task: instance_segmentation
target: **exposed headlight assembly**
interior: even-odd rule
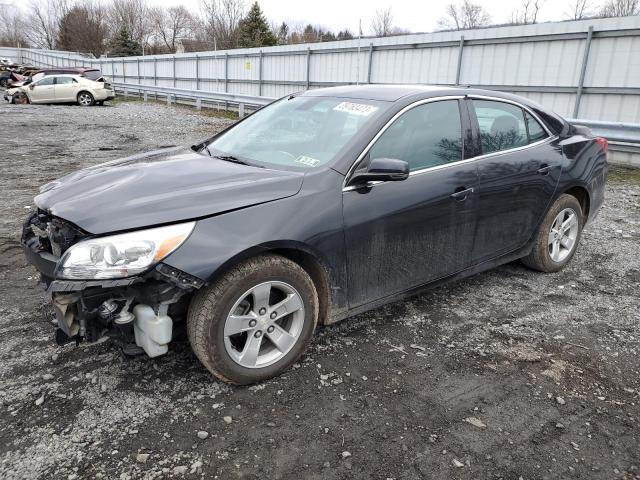
[[[58,264],[56,274],[57,278],[86,280],[93,279],[109,279],[129,277],[143,272],[166,257],[181,245],[187,238],[195,227],[195,222],[179,224],[137,231],[82,241],[69,248],[64,254]]]

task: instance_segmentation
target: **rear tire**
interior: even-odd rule
[[[200,290],[191,301],[187,318],[187,334],[194,353],[210,372],[223,381],[241,385],[245,385],[272,378],[289,368],[304,352],[314,332],[318,318],[318,296],[313,282],[304,269],[294,262],[281,256],[269,254],[250,259],[233,268],[209,286]]]
[[[582,209],[578,200],[573,196],[563,193],[554,203],[548,211],[536,235],[532,252],[521,260],[527,266],[535,270],[549,273],[561,270],[572,258],[579,242],[584,222]]]
[[[92,106],[95,104],[95,100],[93,96],[90,92],[84,91],[81,92],[77,94],[77,103],[81,106]]]

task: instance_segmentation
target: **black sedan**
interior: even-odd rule
[[[583,227],[595,217],[603,202],[607,169],[607,141],[529,101],[513,95],[472,89],[412,86],[365,86],[319,89],[285,97],[194,147],[163,149],[84,169],[45,185],[35,200],[37,210],[26,220],[22,240],[27,258],[41,273],[58,318],[57,341],[94,341],[107,333],[130,354],[163,355],[184,324],[194,353],[215,376],[233,383],[246,384],[272,377],[299,359],[319,322],[325,325],[412,294],[422,288],[467,276],[519,258],[529,267],[546,273],[560,270],[574,255]]]

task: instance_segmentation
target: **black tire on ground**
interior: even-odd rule
[[[84,91],[82,91],[78,93],[77,98],[77,103],[82,106],[92,106],[95,104],[95,100],[93,96],[90,92]],[[91,100],[86,104],[81,103],[81,97],[83,96],[87,96]]]
[[[269,254],[256,257],[241,263],[223,275],[212,284],[196,293],[190,304],[187,319],[187,333],[192,348],[197,357],[210,372],[223,381],[240,385],[245,385],[261,381],[276,376],[287,369],[298,360],[305,350],[314,332],[318,319],[319,304],[316,289],[311,279],[305,270],[293,261],[278,255]],[[243,293],[257,285],[269,281],[285,282],[295,288],[302,298],[304,309],[304,322],[297,341],[288,353],[275,363],[261,368],[250,368],[244,367],[234,361],[226,350],[224,340],[224,329],[226,320],[231,308]]]
[[[581,235],[584,224],[583,212],[580,204],[576,197],[566,194],[562,194],[554,203],[548,211],[536,235],[533,248],[529,255],[521,259],[526,266],[532,269],[548,273],[560,271],[571,260],[577,248]],[[566,209],[570,209],[574,211],[578,219],[578,232],[572,250],[566,258],[558,262],[552,260],[549,248],[549,235],[554,221],[560,212]]]
[[[0,79],[0,87],[5,88],[7,87],[7,78],[2,78],[4,79]]]

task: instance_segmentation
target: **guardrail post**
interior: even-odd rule
[[[176,59],[175,54],[172,59],[172,68],[173,84],[174,89],[176,86]]]
[[[260,50],[259,59],[259,64],[258,69],[259,67],[259,84],[258,95],[262,97],[263,77],[263,52],[264,51]]]
[[[371,82],[372,65],[373,49],[373,44],[371,41],[369,48],[368,62],[367,75],[367,83],[370,84]]]
[[[148,101],[148,92],[145,90],[143,93],[143,101],[146,102]]]
[[[196,108],[197,110],[201,110],[201,98],[197,98],[196,101]]]
[[[245,115],[245,104],[243,103],[239,103],[238,106],[238,112],[239,118],[243,118]]]
[[[123,95],[125,99],[126,97],[127,99],[128,93],[128,89],[126,88],[125,87]]]
[[[166,97],[167,105],[170,106],[172,102],[171,101],[171,94],[167,94]]]
[[[311,51],[310,47],[307,48],[306,63],[306,89],[308,90],[310,86],[310,63]]]
[[[195,57],[195,66],[196,86],[196,90],[199,90],[199,85],[200,81],[199,76],[199,56],[196,52]]]
[[[465,36],[461,35],[459,44],[458,59],[457,65],[456,76],[455,85],[460,85],[461,72],[462,66],[463,55],[464,43],[464,37]]]
[[[583,90],[590,49],[590,46],[594,30],[593,26],[589,26],[586,39],[579,81],[576,92],[576,98],[573,113],[573,118],[578,118],[580,103]]]

